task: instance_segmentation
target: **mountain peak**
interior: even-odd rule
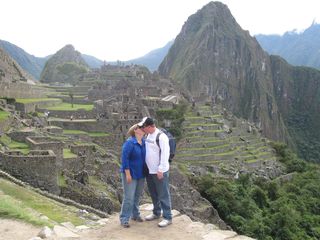
[[[86,72],[89,67],[86,63],[82,56],[80,52],[76,51],[72,44],[68,44],[54,54],[47,62],[42,72],[40,81],[45,82],[67,82],[69,83],[74,81],[80,73]]]

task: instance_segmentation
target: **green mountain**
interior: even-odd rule
[[[264,50],[271,54],[278,55],[286,59],[289,63],[293,65],[314,67],[320,69],[320,51],[319,53],[320,45],[320,24],[313,23],[309,28],[300,33],[295,31],[287,32],[283,35],[264,35],[260,34],[255,36],[258,41]]]
[[[40,81],[45,83],[56,82],[69,83],[71,84],[78,80],[80,76],[84,73],[88,71],[89,67],[84,60],[80,52],[76,51],[72,45],[67,45],[55,54],[47,61],[45,66],[42,72],[40,77]]]
[[[190,16],[182,28],[165,58],[159,67],[159,73],[167,78],[172,78],[191,93],[195,101],[201,101],[220,102],[237,116],[247,119],[261,129],[265,136],[275,140],[284,141],[297,148],[301,156],[319,162],[320,151],[317,147],[320,141],[319,137],[315,138],[309,136],[319,135],[317,119],[319,110],[320,72],[309,68],[294,67],[286,63],[283,59],[269,56],[261,47],[255,38],[241,28],[231,14],[227,6],[219,2],[210,2],[196,13]],[[297,131],[302,124],[304,126],[303,130]],[[299,144],[305,140],[303,147]]]

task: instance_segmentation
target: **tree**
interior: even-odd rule
[[[72,109],[74,106],[73,101],[74,103],[74,96],[73,92],[69,91],[69,96],[71,100],[71,105]]]

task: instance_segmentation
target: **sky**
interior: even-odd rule
[[[155,49],[163,47],[177,36],[188,17],[211,1],[207,0],[1,0],[0,7],[0,39],[14,44],[23,49],[28,53],[38,57],[43,57],[55,53],[68,44],[72,44],[76,50],[84,54],[90,55],[104,61],[128,60],[140,57]],[[281,34],[296,29],[300,31],[309,27],[314,20],[320,24],[320,0],[292,0],[288,1],[280,0],[219,0],[227,5],[235,19],[242,28],[249,31],[252,36],[258,34]]]

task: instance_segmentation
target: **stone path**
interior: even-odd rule
[[[71,223],[65,223],[60,226],[55,226],[50,237],[43,238],[49,240],[126,240],[196,240],[252,240],[254,239],[242,235],[238,235],[236,232],[223,230],[218,229],[214,224],[205,224],[198,222],[193,222],[187,215],[182,215],[177,211],[173,210],[173,224],[165,228],[160,228],[157,226],[158,220],[140,223],[131,221],[130,224],[130,228],[122,228],[119,223],[118,214],[111,215],[108,219],[104,219],[100,220],[101,226],[89,228],[83,226],[74,227]],[[0,240],[39,240],[43,239],[37,236],[41,229],[27,224],[12,220],[8,220],[0,219]],[[151,213],[152,205],[146,204],[141,206],[141,213],[143,217]]]

